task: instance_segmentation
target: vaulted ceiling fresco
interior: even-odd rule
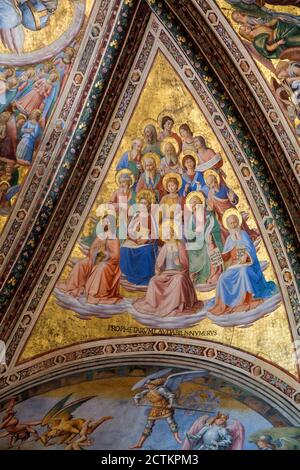
[[[2,94],[0,133],[1,199],[0,294],[0,449],[116,450],[120,449],[191,450],[271,450],[299,448],[299,385],[300,283],[299,242],[300,173],[298,71],[300,5],[298,1],[213,0],[125,0],[74,1],[8,2],[0,6],[0,51]],[[8,30],[1,22],[14,19]]]

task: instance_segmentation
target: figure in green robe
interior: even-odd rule
[[[191,216],[189,219],[187,228],[188,232],[188,238],[187,249],[189,260],[189,270],[194,283],[198,285],[215,284],[222,272],[222,266],[213,266],[210,255],[214,251],[219,251],[221,254],[223,250],[223,245],[221,239],[221,233],[220,226],[213,211],[205,209],[205,220],[204,229],[197,227],[196,209],[195,205],[192,205],[197,196],[191,199],[192,211]]]
[[[269,22],[263,25],[242,25],[239,31],[242,37],[252,43],[257,52],[267,59],[298,59],[300,56],[300,25],[294,24],[277,19]]]

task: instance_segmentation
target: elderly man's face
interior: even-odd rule
[[[199,205],[202,204],[201,200],[197,197],[196,196],[192,198],[190,202],[190,204],[193,210],[194,209]]]
[[[130,183],[130,181],[126,179],[120,179],[119,184],[120,188],[125,190],[129,189]]]
[[[145,166],[145,171],[148,172],[153,172],[155,169],[155,165],[153,160],[151,159],[147,160],[146,159]]]
[[[207,185],[209,188],[209,189],[213,190],[217,190],[218,188],[218,184],[217,179],[216,177],[211,175],[211,176],[208,177],[207,181]]]
[[[238,12],[234,12],[233,17],[234,21],[235,21],[240,24],[247,24],[248,20],[248,16],[242,13]]]
[[[151,128],[145,128],[144,135],[145,133],[145,138],[147,142],[147,143],[151,143],[153,140],[153,133]]]
[[[134,146],[134,149],[138,152],[136,153],[141,153],[143,148],[143,142],[141,141],[137,141]]]
[[[248,36],[252,36],[253,31],[252,30],[251,26],[247,25],[242,25],[240,28],[240,33],[245,35]]]
[[[168,160],[178,161],[178,160],[175,148],[174,147],[172,144],[168,143],[165,147],[165,155]]]
[[[227,223],[228,227],[230,230],[234,230],[238,228],[239,226],[239,220],[237,216],[233,215],[227,218]]]

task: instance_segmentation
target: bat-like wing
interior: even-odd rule
[[[209,375],[208,371],[199,369],[201,370],[194,371],[178,373],[170,375],[168,377],[165,383],[165,385],[170,391],[175,392],[182,383],[188,382],[192,382],[199,378],[205,378]]]
[[[138,389],[143,388],[148,381],[150,380],[154,380],[162,377],[167,376],[171,373],[173,369],[166,369],[149,375],[141,380],[133,386],[132,391],[134,391]]]
[[[69,394],[63,398],[53,406],[45,416],[42,421],[42,426],[49,424],[52,419],[58,412],[62,410],[64,406],[71,396],[73,394]]]
[[[74,401],[69,404],[68,404],[54,415],[52,417],[53,420],[57,420],[57,419],[66,421],[72,418],[72,413],[83,404],[95,397],[96,396],[87,396],[89,397],[82,398],[78,400]]]

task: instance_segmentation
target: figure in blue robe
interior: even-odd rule
[[[139,246],[137,245],[128,247],[125,241],[125,245],[121,246],[120,255],[120,266],[122,274],[124,275],[129,283],[139,286],[148,286],[151,279],[155,274],[155,265],[158,254],[158,245],[157,241],[153,241],[153,242]]]
[[[220,277],[217,286],[217,291],[215,305],[210,311],[212,314],[219,315],[227,313],[232,313],[232,311],[243,311],[255,308],[265,299],[269,298],[278,293],[278,288],[274,282],[267,282],[264,276],[257,256],[255,247],[249,235],[244,230],[239,230],[227,238],[222,256],[225,262],[230,262],[230,265]]]
[[[155,266],[158,253],[158,244],[157,240],[140,240],[142,239],[136,240],[128,239],[122,242],[120,253],[120,266],[122,274],[123,274],[128,282],[134,285],[141,286],[148,286],[151,279],[155,274]],[[140,214],[137,212],[130,222],[130,226],[133,227],[140,222]],[[148,230],[151,231],[151,224],[155,223],[149,214],[148,221]]]
[[[21,130],[21,134],[22,136],[21,140],[18,145],[16,155],[18,160],[21,164],[30,165],[32,164],[33,155],[35,147],[36,142],[39,138],[41,134],[41,128],[37,121],[32,120],[28,120],[23,126]]]
[[[220,426],[216,424],[209,425],[207,424],[196,434],[187,436],[191,446],[191,450],[204,450],[213,451],[228,450],[232,443],[232,437],[230,432],[228,428],[224,426]]]
[[[24,28],[34,31],[38,31],[46,27],[49,23],[50,17],[57,10],[58,4],[58,0],[0,0],[0,40],[6,48],[21,55],[23,49],[25,37],[24,32]]]
[[[21,10],[22,15],[22,20],[23,26],[30,30],[35,31],[41,30],[46,27],[49,23],[50,16],[56,11],[58,4],[58,0],[38,0],[22,1],[18,1],[20,12]]]
[[[22,24],[22,16],[21,12],[16,5],[16,4],[14,0],[1,0],[0,5],[0,29],[11,29]]]
[[[130,151],[126,151],[122,156],[116,168],[116,171],[119,171],[123,169],[128,169],[131,171],[135,178],[135,183],[132,190],[136,191],[137,182],[140,175],[140,171],[137,164],[134,160],[130,159]]]
[[[182,176],[182,183],[183,181],[182,187],[179,193],[180,196],[182,196],[186,197],[190,192],[197,191],[202,191],[207,197],[208,193],[208,188],[205,183],[203,175],[203,173],[199,171],[196,171],[196,172],[193,179],[186,173],[185,172]],[[185,186],[188,185],[188,187]]]

